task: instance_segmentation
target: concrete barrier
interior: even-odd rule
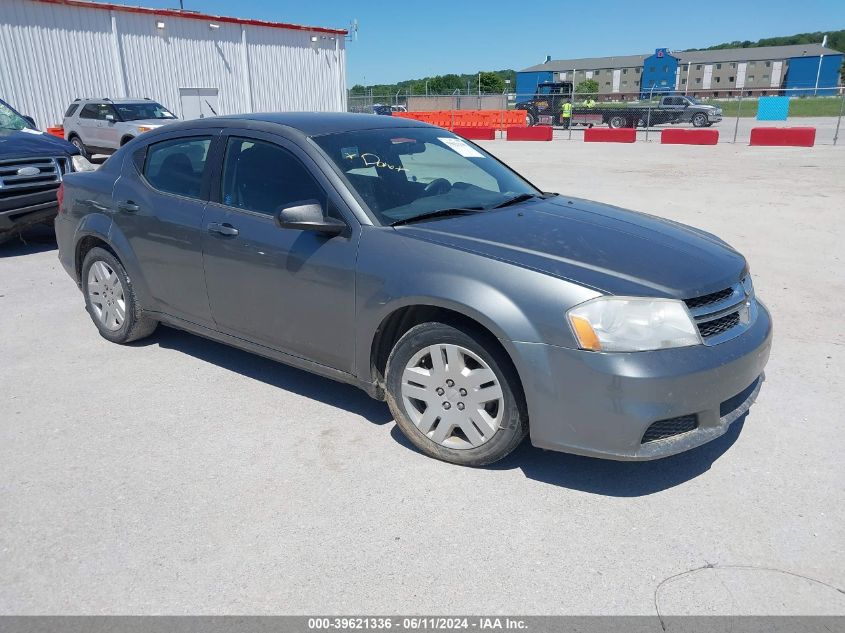
[[[702,145],[717,145],[719,138],[719,131],[708,129],[701,130],[687,129],[665,129],[661,131],[661,144],[679,144]]]
[[[507,141],[551,141],[553,137],[553,130],[551,126],[534,126],[532,127],[511,127],[507,128],[506,137]]]
[[[816,129],[812,127],[757,127],[751,129],[750,141],[750,145],[755,146],[793,146],[812,147],[815,141]]]
[[[495,128],[491,127],[454,127],[452,131],[457,135],[470,140],[495,140]]]
[[[636,141],[636,129],[632,128],[599,128],[595,127],[584,130],[584,142],[605,142],[632,143]]]

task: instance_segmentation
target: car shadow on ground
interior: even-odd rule
[[[527,438],[517,450],[503,460],[484,468],[495,471],[520,469],[527,478],[548,484],[601,495],[619,497],[633,497],[649,495],[679,485],[706,472],[716,460],[730,448],[740,435],[746,415],[733,423],[725,435],[705,445],[675,456],[648,462],[624,462],[592,458],[542,450],[532,446]],[[230,346],[167,327],[160,327],[153,336],[133,344],[138,346],[155,345],[182,352],[250,378],[358,415],[374,424],[384,425],[394,421],[386,404],[372,399],[361,390]],[[399,445],[411,451],[418,452],[395,424],[390,435]]]
[[[21,233],[0,244],[0,259],[23,256],[57,249],[57,245],[55,233],[52,228],[42,224],[28,228]]]
[[[140,346],[156,344],[164,348],[176,350],[250,378],[358,415],[375,424],[381,425],[394,421],[386,404],[371,398],[363,391],[355,387],[328,379],[233,347],[168,327],[159,327],[151,337],[134,344]]]
[[[618,497],[634,497],[645,496],[671,488],[690,480],[708,471],[713,463],[730,448],[740,436],[747,413],[733,423],[726,434],[700,447],[674,456],[652,461],[630,462],[601,459],[543,450],[532,446],[528,438],[512,453],[503,460],[482,468],[492,470],[521,470],[527,478],[548,484],[600,495]],[[416,451],[412,444],[406,439],[397,426],[391,431],[395,440],[407,448]]]

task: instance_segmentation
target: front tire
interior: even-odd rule
[[[608,124],[609,128],[618,129],[624,127],[626,122],[624,116],[614,115],[609,119]]]
[[[527,111],[526,114],[526,125],[529,127],[535,126],[537,122],[535,115],[529,111]]]
[[[708,127],[708,120],[706,115],[699,113],[694,116],[692,120],[693,126],[698,128],[703,127]]]
[[[479,466],[498,461],[513,451],[527,434],[528,425],[518,380],[510,362],[503,353],[481,334],[472,330],[464,331],[443,323],[431,322],[413,327],[397,342],[387,361],[386,378],[387,401],[398,426],[409,440],[422,452],[432,457],[458,465]]]
[[[82,265],[82,288],[85,299],[86,309],[101,335],[111,342],[123,344],[149,336],[157,328],[157,321],[144,316],[136,298],[132,284],[121,263],[112,253],[96,246],[87,253]]]
[[[70,143],[74,145],[80,152],[81,154],[86,160],[90,160],[91,156],[90,152],[88,150],[82,141],[78,136],[74,136],[70,138]]]

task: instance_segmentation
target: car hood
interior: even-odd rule
[[[0,159],[9,158],[52,155],[75,155],[80,152],[71,144],[63,139],[35,130],[27,130],[21,131],[4,129],[0,128]]]
[[[404,235],[456,248],[530,268],[611,294],[687,298],[721,290],[739,281],[747,269],[745,258],[723,241],[709,233],[649,215],[580,199],[557,197],[552,199],[536,200],[490,212],[432,220],[395,228]]]

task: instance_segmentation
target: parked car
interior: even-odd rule
[[[21,114],[4,101],[0,100],[0,243],[6,241],[28,227],[43,222],[51,222],[57,211],[56,194],[64,174],[72,170],[87,170],[92,168],[75,147],[63,140],[37,130],[33,118]]]
[[[509,454],[527,434],[538,447],[615,459],[650,459],[681,452],[718,437],[751,406],[760,389],[773,335],[769,313],[755,295],[746,259],[722,240],[706,232],[652,216],[542,191],[479,147],[439,128],[411,120],[362,114],[290,113],[219,117],[180,123],[143,135],[92,174],[68,174],[56,224],[60,261],[81,290],[94,325],[105,339],[122,344],[150,335],[161,322],[362,388],[373,397],[386,399],[401,430],[425,454],[462,465],[488,464]]]
[[[156,129],[178,119],[169,110],[157,102],[146,99],[77,99],[72,102],[65,112],[63,123],[65,138],[77,147],[80,152],[87,158],[94,154],[110,154],[140,134]]]

